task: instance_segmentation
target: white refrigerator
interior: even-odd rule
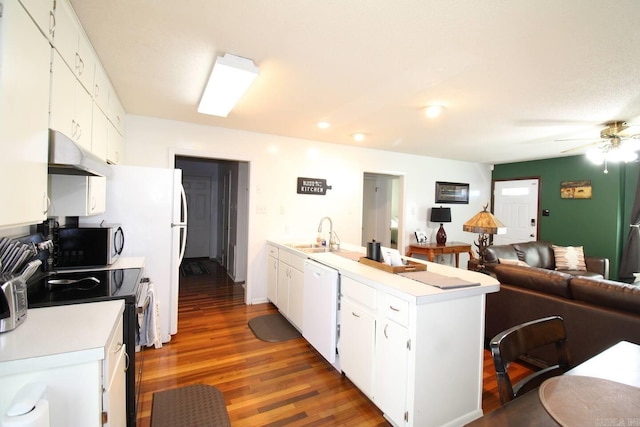
[[[179,267],[184,255],[187,233],[187,204],[182,182],[182,170],[176,169],[156,168],[118,165],[112,167],[112,173],[107,179],[106,210],[105,214],[81,218],[80,223],[94,224],[103,221],[121,224],[124,231],[124,246],[121,257],[145,257],[144,276],[149,278],[154,285],[160,320],[160,330],[162,343],[170,341],[172,335],[177,333],[179,280]]]

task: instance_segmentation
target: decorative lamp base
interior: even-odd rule
[[[444,245],[446,242],[447,236],[442,224],[440,224],[440,227],[436,235],[436,240],[437,244],[442,245]]]

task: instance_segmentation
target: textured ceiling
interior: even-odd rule
[[[328,142],[492,164],[560,156],[562,151],[597,140],[604,122],[623,119],[640,125],[640,1],[636,0],[464,0],[192,0],[184,2],[161,0],[70,0],[128,113]],[[253,59],[261,71],[253,86],[227,118],[204,116],[195,111],[216,57],[228,53]],[[446,106],[440,119],[426,119],[421,108],[431,103]],[[350,136],[357,131],[368,135],[364,142],[355,143]],[[315,126],[320,119],[333,125],[324,131]],[[555,141],[569,138],[589,138],[583,141]]]

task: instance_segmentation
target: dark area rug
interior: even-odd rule
[[[257,338],[263,341],[272,342],[281,342],[301,337],[300,332],[292,325],[279,313],[275,313],[257,317],[252,319],[248,322],[248,326]]]
[[[184,276],[209,275],[210,273],[208,269],[202,261],[194,260],[186,260],[182,262],[180,268],[181,274]]]
[[[203,384],[195,384],[174,389],[153,393],[150,427],[222,427],[231,426],[223,395],[216,387]]]

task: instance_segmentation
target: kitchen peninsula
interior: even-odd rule
[[[380,408],[391,423],[398,426],[459,426],[481,416],[483,351],[485,294],[499,291],[499,282],[487,275],[411,258],[404,259],[424,263],[428,272],[471,283],[476,285],[449,289],[442,289],[356,262],[359,251],[364,257],[363,248],[342,244],[343,250],[329,252],[303,251],[290,244],[268,242],[269,256],[287,259],[287,263],[279,266],[301,265],[300,260],[313,261],[338,271],[340,277],[337,321],[339,333],[337,348],[339,363],[335,364],[356,386]],[[292,305],[299,304],[289,295],[287,306],[289,314],[297,311]],[[296,326],[305,334],[305,329],[312,326],[297,322]],[[305,305],[301,308],[303,312],[309,308]]]

